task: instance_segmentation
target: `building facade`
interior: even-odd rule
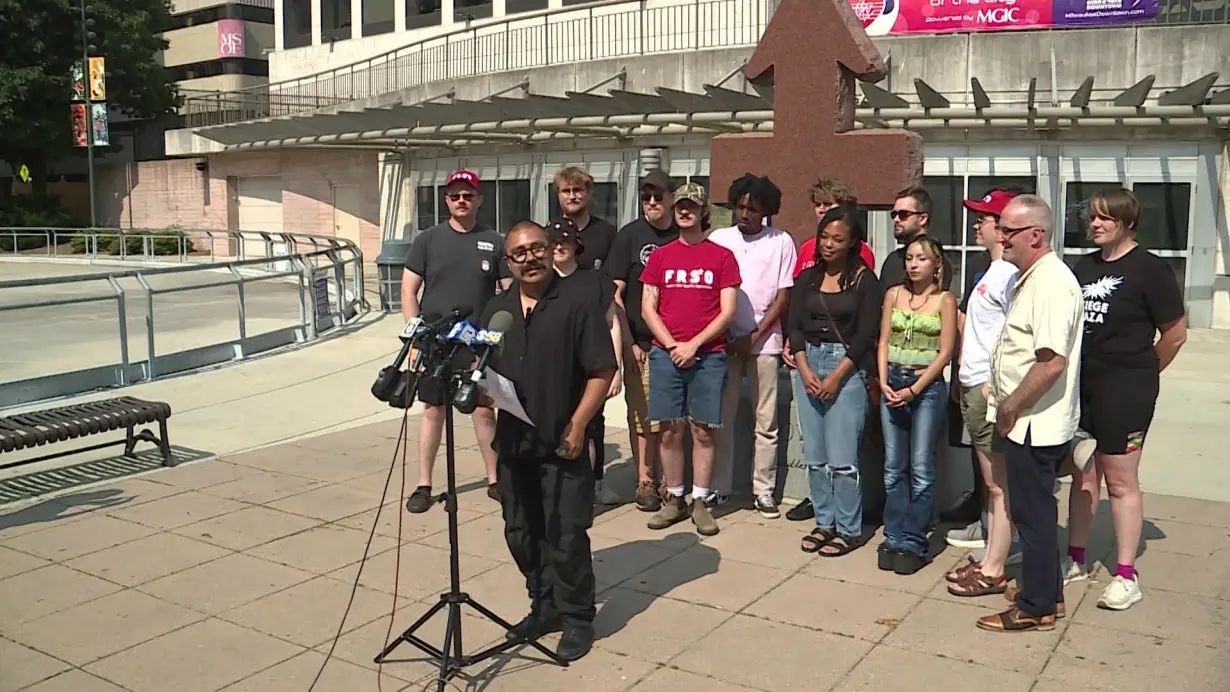
[[[453,0],[276,0],[275,51],[269,55],[270,88],[217,94],[185,104],[185,128],[166,133],[167,155],[181,157],[113,195],[122,222],[140,227],[166,224],[339,234],[357,241],[371,259],[384,239],[410,234],[442,218],[441,186],[448,173],[462,166],[476,171],[486,184],[485,220],[500,229],[524,217],[544,220],[555,210],[550,177],[561,166],[580,163],[595,176],[598,212],[621,224],[637,216],[636,178],[658,164],[680,180],[708,181],[709,142],[717,132],[772,130],[771,98],[744,82],[740,71],[775,10],[766,0],[659,0],[578,4],[533,0],[466,4]],[[1230,31],[1223,6],[1220,15],[1164,14],[1154,21],[1107,28],[889,35],[874,38],[891,66],[888,80],[863,89],[859,127],[910,127],[926,141],[925,180],[937,203],[932,226],[960,273],[975,247],[961,200],[1001,184],[1038,192],[1055,207],[1061,252],[1071,260],[1090,249],[1084,235],[1084,201],[1099,187],[1122,184],[1135,190],[1145,207],[1139,240],[1166,258],[1185,287],[1193,327],[1230,326],[1230,241],[1226,223],[1230,184],[1227,155],[1230,75]],[[872,244],[881,258],[892,248],[891,225],[884,211],[869,211]]]

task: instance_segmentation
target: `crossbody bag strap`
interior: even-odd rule
[[[821,277],[817,290],[820,297],[822,308],[837,334],[840,341],[848,354],[850,349],[849,343],[845,339],[837,325],[827,305],[822,288],[823,277]],[[860,268],[853,289],[856,293],[862,280],[865,269]]]

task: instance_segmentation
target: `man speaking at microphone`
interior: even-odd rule
[[[604,404],[617,363],[601,305],[582,291],[564,291],[553,267],[553,242],[542,227],[526,220],[511,228],[504,243],[505,260],[516,281],[515,288],[489,301],[481,322],[488,325],[493,315],[502,311],[512,315],[512,325],[504,335],[502,352],[490,359],[491,368],[516,384],[518,398],[532,425],[503,410],[498,413],[495,439],[506,540],[513,558],[524,576],[531,601],[531,613],[518,624],[509,637],[535,639],[551,631],[563,631],[556,653],[570,662],[589,652],[594,639],[595,583],[588,531],[593,516],[594,472],[585,447],[587,425]]]

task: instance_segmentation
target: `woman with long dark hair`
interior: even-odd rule
[[[932,516],[937,444],[945,424],[947,392],[943,371],[953,355],[957,337],[957,303],[953,294],[943,289],[945,282],[942,246],[930,236],[918,236],[905,247],[905,283],[891,288],[884,295],[877,356],[882,390],[881,411],[885,444],[884,480],[885,484],[884,541],[878,552],[878,568],[904,575],[916,573],[930,561],[927,532]]]
[[[804,457],[817,526],[802,539],[801,550],[827,557],[843,556],[862,545],[862,496],[859,472],[859,451],[868,408],[866,367],[874,346],[879,325],[880,286],[875,274],[865,267],[859,253],[865,234],[854,206],[838,206],[825,213],[817,228],[815,264],[796,278],[789,303],[788,330],[797,370],[793,374],[793,390],[802,433]]]

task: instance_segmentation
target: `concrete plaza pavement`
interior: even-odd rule
[[[1002,596],[962,599],[947,595],[942,574],[965,558],[950,548],[916,576],[900,577],[876,570],[874,544],[838,560],[803,554],[797,544],[805,526],[737,510],[720,518],[721,534],[703,540],[686,524],[659,533],[645,528],[646,515],[626,505],[598,514],[591,532],[599,587],[598,643],[591,655],[561,671],[526,648],[472,669],[449,688],[510,691],[827,690],[838,692],[932,689],[1061,692],[1077,690],[1225,692],[1230,670],[1230,509],[1222,503],[1150,494],[1140,565],[1147,598],[1127,613],[1107,612],[1094,606],[1114,552],[1104,513],[1089,555],[1098,562],[1094,583],[1072,585],[1066,591],[1069,614],[1052,633],[990,634],[974,628],[975,618],[1006,606]],[[0,691],[306,692],[338,630],[385,485],[401,420],[391,420],[189,464],[13,508],[0,516]],[[382,508],[352,608],[316,691],[435,690],[432,668],[404,644],[378,674],[372,658],[389,638],[408,626],[447,586],[448,544],[443,510],[412,516],[400,510],[401,465],[393,465],[394,488]],[[498,508],[483,492],[484,476],[471,427],[458,419],[459,539],[464,588],[500,615],[515,622],[528,608],[523,583],[505,548]],[[462,626],[468,652],[501,638],[498,628],[469,612]],[[625,432],[607,440],[620,457],[611,474],[624,497],[632,493]],[[442,641],[442,615],[425,628],[428,641]]]

